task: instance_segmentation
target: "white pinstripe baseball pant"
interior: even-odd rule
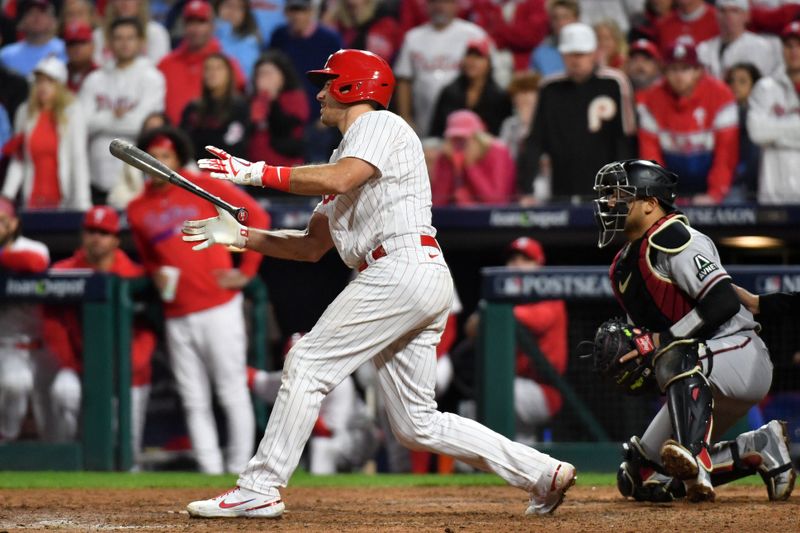
[[[483,470],[495,472],[513,486],[541,494],[548,490],[557,461],[531,448],[514,442],[469,419],[437,411],[434,396],[436,357],[435,350],[450,311],[453,294],[452,278],[440,252],[428,255],[431,249],[417,245],[393,250],[358,275],[329,306],[312,330],[293,347],[285,362],[281,387],[264,436],[254,457],[240,476],[238,486],[260,492],[285,486],[297,465],[304,446],[311,433],[323,396],[369,359],[374,363],[394,433],[405,446],[446,454]]]

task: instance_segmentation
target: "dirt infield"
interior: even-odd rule
[[[582,531],[651,532],[698,531],[792,532],[800,530],[800,498],[797,494],[787,502],[769,503],[764,487],[742,486],[719,488],[717,503],[694,505],[684,502],[657,505],[632,503],[620,500],[614,488],[579,486],[570,491],[567,499],[555,515],[546,517],[523,517],[526,499],[520,491],[506,487],[325,488],[291,488],[285,491],[288,512],[279,520],[235,519],[198,520],[189,518],[184,511],[185,502],[211,495],[208,491],[193,489],[162,489],[54,490],[50,489],[0,490],[0,531],[76,531],[99,530],[166,531],[198,531],[203,532],[272,530],[286,532],[315,532],[330,531],[367,532],[436,531],[445,533],[525,531],[572,532]]]

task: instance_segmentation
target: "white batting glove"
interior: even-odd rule
[[[220,208],[216,207],[219,216],[200,220],[185,220],[182,230],[184,234],[183,241],[190,242],[204,241],[191,248],[196,251],[203,250],[214,244],[220,244],[242,249],[246,247],[249,235],[249,228],[238,223],[234,217]]]
[[[244,159],[232,156],[223,150],[213,146],[206,146],[205,149],[215,156],[217,159],[201,159],[197,161],[199,168],[210,171],[210,174],[213,178],[230,181],[236,184],[252,186],[262,186],[262,177],[266,164],[262,161],[253,163]]]

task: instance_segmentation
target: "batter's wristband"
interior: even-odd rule
[[[286,192],[290,192],[290,187],[291,167],[265,165],[261,180],[262,186]]]

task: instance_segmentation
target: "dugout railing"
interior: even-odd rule
[[[615,471],[620,461],[619,442],[634,434],[640,435],[660,405],[658,398],[628,398],[593,374],[590,359],[579,359],[578,341],[591,339],[595,328],[606,319],[623,314],[614,300],[608,276],[608,266],[546,267],[533,271],[496,267],[482,269],[482,315],[476,378],[478,385],[478,417],[489,427],[511,438],[515,435],[514,390],[515,351],[519,346],[534,360],[538,373],[561,392],[565,405],[548,424],[553,439],[535,445],[540,449],[575,464],[579,469],[593,471]],[[513,314],[513,305],[549,299],[563,299],[567,303],[569,324],[568,341],[568,369],[564,376],[559,375],[538,349],[530,333],[516,323]],[[800,290],[800,266],[736,266],[727,268],[735,283],[755,293]],[[784,317],[776,324],[771,324],[764,337],[771,350],[776,369],[773,387],[784,370],[779,361],[783,354],[800,350],[800,335],[795,317]],[[747,422],[743,421],[731,431],[736,432],[747,428]],[[795,390],[800,389],[800,380],[793,384]]]
[[[131,447],[130,352],[135,301],[145,296],[151,288],[150,279],[121,279],[116,276],[82,271],[51,271],[44,276],[0,276],[0,305],[25,302],[47,305],[62,304],[79,306],[82,318],[83,354],[81,426],[74,442],[48,442],[44,440],[22,440],[0,443],[0,470],[129,470],[133,464],[133,451]],[[267,322],[268,290],[257,276],[244,289],[245,298],[250,302],[248,361],[257,368],[265,368],[269,359]],[[264,402],[254,401],[257,423],[261,431],[266,425],[267,413]]]

